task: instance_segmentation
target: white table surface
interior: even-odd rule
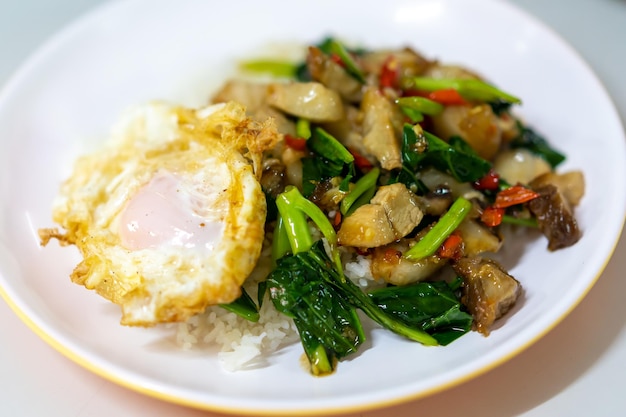
[[[585,299],[565,320],[538,342],[512,360],[477,378],[431,397],[380,410],[351,415],[364,417],[431,416],[470,416],[492,417],[515,416],[537,417],[544,416],[626,416],[626,303],[623,298],[626,293],[626,234],[622,234],[614,255],[597,283]],[[9,417],[34,416],[58,417],[193,416],[217,416],[221,414],[189,409],[150,398],[121,387],[90,373],[57,352],[27,328],[4,302],[0,301],[0,327],[3,333],[0,342],[0,415]],[[600,77],[618,107],[622,120],[626,122],[626,2],[622,0],[514,0],[517,4],[548,24],[578,50]],[[0,0],[0,87],[11,74],[48,36],[103,0]]]

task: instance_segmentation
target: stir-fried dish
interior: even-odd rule
[[[582,235],[573,213],[585,191],[582,172],[556,172],[565,157],[512,111],[522,99],[493,85],[469,69],[426,58],[411,48],[377,50],[351,49],[331,37],[307,49],[305,62],[258,60],[241,63],[246,76],[229,79],[210,100],[214,105],[205,109],[164,108],[148,109],[127,125],[106,158],[101,153],[82,159],[55,206],[54,220],[67,230],[41,229],[42,241],[55,237],[63,244],[77,244],[85,259],[73,272],[72,279],[122,306],[124,325],[151,325],[162,322],[183,321],[215,304],[252,321],[259,320],[259,307],[269,304],[294,322],[313,375],[331,374],[338,361],[357,351],[366,338],[358,310],[382,327],[424,345],[447,345],[472,329],[488,336],[493,323],[508,312],[522,293],[522,284],[493,258],[504,243],[502,227],[537,229],[546,237],[548,251],[558,250],[575,244]],[[251,296],[244,285],[253,268],[267,260],[268,272],[254,282],[255,294]],[[154,126],[168,119],[166,134]],[[354,278],[356,268],[365,280]]]

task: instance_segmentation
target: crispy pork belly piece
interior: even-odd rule
[[[490,252],[494,253],[498,252],[502,245],[502,241],[491,229],[472,219],[466,218],[459,226],[456,231],[462,238],[464,246],[464,254],[467,256],[480,254],[486,252]]]
[[[371,204],[377,204],[383,207],[388,218],[391,223],[397,238],[403,237],[410,233],[420,222],[423,217],[423,213],[418,204],[416,196],[402,183],[393,184],[379,187],[378,191],[371,201]]]
[[[396,169],[402,167],[400,138],[399,133],[402,125],[403,117],[399,109],[375,87],[369,87],[365,90],[361,104],[361,110],[363,113],[363,145],[368,154],[373,156],[379,161],[382,168],[388,170]]]
[[[425,280],[438,271],[447,264],[447,260],[440,257],[435,254],[416,261],[409,260],[401,255],[409,249],[409,240],[401,239],[400,241],[376,248],[372,250],[370,269],[373,276],[377,279],[382,279],[386,282],[395,285],[406,285]]]
[[[345,113],[342,100],[339,94],[335,91],[317,82],[292,82],[290,83],[271,83],[268,87],[268,92],[267,103],[272,106],[290,115],[307,119],[313,122],[330,122],[339,120],[343,118]]]
[[[536,216],[540,231],[548,238],[548,250],[553,251],[568,247],[576,243],[581,238],[581,233],[571,207],[568,201],[555,185],[547,184],[533,189],[541,195],[528,203],[529,210]]]
[[[372,74],[377,78],[379,78],[383,68],[391,62],[395,61],[396,68],[399,72],[401,78],[405,78],[414,77],[422,74],[432,63],[432,62],[409,47],[398,49],[385,49],[368,51],[361,56],[359,62],[366,73]]]
[[[474,318],[473,328],[487,337],[490,333],[490,329],[494,322],[505,314],[515,303],[521,292],[521,284],[504,270],[496,261],[477,256],[459,258],[452,266],[455,272],[463,278],[463,287],[462,302]]]
[[[502,138],[498,118],[494,113],[489,105],[485,104],[480,104],[476,105],[466,105],[446,106],[440,114],[432,117],[433,127],[433,133],[447,141],[451,136],[460,136],[483,158],[489,160],[495,157],[501,146]]]
[[[324,53],[318,48],[313,46],[309,48],[306,60],[308,70],[314,80],[323,84],[327,87],[338,92],[344,99],[350,102],[357,102],[361,100],[362,96],[362,84],[345,70],[341,65],[336,62],[328,55]]]
[[[530,182],[530,186],[535,188],[550,184],[555,186],[558,190],[566,199],[571,206],[577,206],[584,195],[585,189],[585,184],[583,172],[575,170],[563,173],[550,172],[537,176]]]
[[[362,248],[371,248],[381,246],[390,243],[396,239],[394,230],[382,206],[371,204],[367,204],[358,208],[349,216],[344,219],[337,234],[339,244],[343,246],[350,246]]]
[[[404,184],[397,183],[391,185],[381,186],[369,204],[365,204],[357,209],[350,215],[345,218],[338,233],[338,240],[341,245],[365,248],[371,248],[385,245],[406,236],[419,224],[423,217],[423,212],[419,207],[414,194],[409,191]]]

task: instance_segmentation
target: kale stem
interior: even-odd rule
[[[306,139],[308,140],[311,136],[311,131],[310,122],[308,119],[298,118],[297,122],[296,123],[296,135],[301,138]]]
[[[304,213],[296,208],[294,202],[288,197],[288,191],[279,195],[276,200],[277,207],[283,222],[283,225],[293,254],[308,251],[314,243]]]
[[[314,375],[325,375],[330,373],[334,370],[331,362],[330,362],[324,346],[320,344],[313,350],[309,352],[308,358],[310,363],[311,371]]]
[[[290,242],[287,234],[282,216],[279,215],[277,219],[272,242],[272,263],[275,267],[277,260],[281,258],[291,250]]]
[[[410,97],[402,97],[395,100],[398,105],[403,108],[408,108],[425,114],[432,115],[436,115],[442,112],[445,107],[441,104],[426,98],[417,96],[412,96]]]
[[[416,89],[430,92],[445,89],[454,89],[463,97],[470,100],[493,101],[500,99],[508,102],[517,104],[522,103],[520,99],[489,84],[480,80],[474,79],[439,79],[424,77],[415,77],[407,81],[407,85]]]
[[[502,223],[506,223],[514,225],[524,226],[528,227],[537,228],[538,226],[537,220],[534,218],[527,218],[529,219],[520,218],[505,214],[502,219]]]
[[[373,187],[375,187],[381,170],[377,167],[375,167],[357,181],[353,189],[345,196],[341,202],[340,210],[343,215],[347,214],[354,203],[358,200],[360,196]]]
[[[330,51],[339,57],[345,66],[346,71],[361,83],[365,84],[365,78],[362,72],[348,50],[339,42],[333,39],[330,43]]]
[[[343,268],[341,263],[340,254],[337,248],[337,238],[335,230],[323,211],[312,202],[303,197],[296,187],[289,187],[286,191],[279,195],[276,201],[278,210],[284,222],[284,228],[293,254],[308,251],[314,243],[306,219],[305,215],[309,217],[317,226],[326,239],[330,247],[334,263],[341,276],[343,277]],[[276,255],[281,253],[277,247]]]
[[[412,247],[404,254],[405,258],[416,261],[433,254],[441,245],[445,240],[459,225],[467,215],[471,209],[472,205],[470,201],[462,197],[458,197],[449,209],[429,231]]]
[[[295,77],[297,69],[297,65],[293,63],[284,61],[266,60],[260,59],[256,60],[244,61],[239,64],[239,68],[243,71],[268,74],[274,77],[284,77],[291,78]]]

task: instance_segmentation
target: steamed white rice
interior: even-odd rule
[[[201,347],[212,347],[219,350],[218,357],[225,370],[234,371],[262,366],[267,357],[281,348],[299,341],[299,337],[293,320],[277,312],[267,294],[260,310],[260,318],[258,322],[251,322],[217,306],[208,308],[205,312],[177,325],[176,336],[177,343],[184,349],[191,349]],[[343,253],[345,275],[358,285],[365,288],[375,284],[370,271],[370,260],[364,256],[351,253]],[[257,297],[257,283],[269,273],[269,246],[262,253],[260,262],[254,274],[247,282],[245,288],[254,301]]]
[[[299,339],[296,328],[292,320],[276,311],[270,300],[266,299],[261,308],[259,322],[252,322],[244,319],[219,307],[211,307],[204,313],[193,317],[186,322],[178,325],[177,334],[177,341],[183,349],[191,349],[197,345],[204,346],[214,346],[219,348],[218,357],[225,370],[234,371],[259,364],[265,355],[268,355],[282,347],[295,342]]]

